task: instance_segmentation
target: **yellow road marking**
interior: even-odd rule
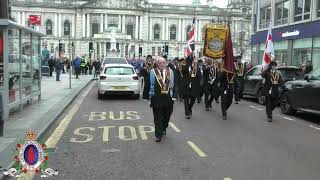
[[[199,148],[191,141],[188,141],[188,143],[195,152],[201,157],[207,157],[207,155]]]
[[[182,132],[172,123],[170,121],[169,124],[174,130],[175,131],[178,133]]]
[[[80,97],[72,108],[64,118],[59,125],[48,139],[45,144],[46,144],[47,148],[54,148],[57,144],[60,139],[67,128],[73,117],[79,109],[81,104],[91,89],[94,84],[93,82],[89,87]]]
[[[224,178],[224,180],[232,180],[232,178]]]

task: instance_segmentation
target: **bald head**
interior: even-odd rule
[[[158,56],[157,58],[156,56],[156,61],[157,67],[161,70],[163,70],[166,66],[166,60],[162,57]]]

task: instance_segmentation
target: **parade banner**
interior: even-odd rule
[[[210,24],[206,24],[204,28],[204,48],[203,55],[214,59],[221,58],[225,56],[225,46],[228,35],[228,28],[224,25],[220,24],[216,24],[208,23]]]

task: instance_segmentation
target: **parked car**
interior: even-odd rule
[[[297,110],[301,110],[314,111],[320,112],[320,67],[319,67],[308,74],[306,74],[304,80],[299,80],[287,82],[285,85],[285,88],[281,95],[280,102],[281,111],[285,114],[294,114]]]
[[[105,94],[117,94],[132,95],[137,99],[139,99],[140,95],[140,91],[141,83],[137,74],[136,74],[134,69],[132,65],[128,64],[106,64],[103,68],[103,69],[98,80],[98,98],[100,99]]]
[[[128,64],[127,60],[125,58],[117,57],[108,57],[104,59],[102,63],[102,66],[106,64]]]
[[[262,67],[263,66],[259,65],[254,67],[248,71],[245,77],[244,84],[244,88],[243,95],[247,95],[252,96],[258,99],[258,103],[261,104],[265,104],[265,98],[262,94],[263,83],[263,78],[261,75],[262,70],[261,69]],[[284,67],[278,67],[276,68],[281,74],[284,82],[295,80],[303,79],[304,77],[302,70],[296,67],[290,66],[286,66]]]

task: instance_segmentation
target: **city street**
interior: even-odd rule
[[[183,103],[175,101],[174,110],[167,134],[160,143],[156,143],[154,138],[153,117],[148,102],[127,97],[117,96],[109,96],[102,100],[97,100],[97,86],[94,81],[83,91],[47,135],[49,137],[46,143],[50,151],[49,156],[49,167],[59,169],[59,175],[52,178],[57,179],[134,179],[155,180],[159,179],[228,180],[272,180],[308,180],[320,180],[320,168],[319,144],[320,128],[314,123],[295,117],[282,115],[279,110],[275,109],[274,122],[270,123],[266,121],[265,108],[252,101],[244,101],[240,104],[233,104],[228,112],[228,120],[224,121],[221,117],[220,104],[213,103],[213,110],[208,112],[204,110],[203,104],[195,104],[192,119],[184,119]],[[40,179],[39,175],[34,179]]]

